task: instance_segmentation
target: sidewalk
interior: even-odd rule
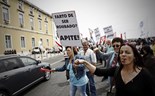
[[[41,61],[46,59],[60,55],[62,55],[64,53],[62,52],[58,53],[54,53],[46,54],[47,53],[41,54],[32,54],[26,53],[28,54],[24,53],[26,54],[17,54],[23,56],[28,56],[37,60],[41,60]]]

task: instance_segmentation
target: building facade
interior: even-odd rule
[[[14,50],[17,52],[15,53],[26,52],[31,52],[33,48],[37,46],[40,47],[47,48],[51,48],[54,46],[53,43],[53,29],[54,25],[53,20],[51,15],[44,11],[40,9],[40,8],[25,0],[0,0],[0,54],[5,54],[3,53],[10,50]]]

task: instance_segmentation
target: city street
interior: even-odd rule
[[[46,82],[42,82],[38,84],[37,84],[23,93],[19,95],[22,96],[69,96],[69,85],[68,81],[67,81],[65,76],[65,72],[56,72],[51,74],[52,76],[50,80]],[[108,88],[107,85],[107,81],[101,82],[102,77],[99,77],[95,76],[96,85],[97,91],[97,96],[107,96],[105,95]],[[44,61],[52,63],[51,64],[52,68],[59,67],[57,66],[62,66],[64,64],[63,55],[58,55],[49,59],[44,60]],[[80,96],[77,90],[76,96]]]
[[[81,86],[87,83],[87,78],[85,75],[85,67],[87,67],[91,72],[95,74],[94,77],[96,88],[97,96],[106,96],[110,88],[111,93],[116,92],[117,95],[122,96],[146,96],[149,92],[150,96],[155,96],[155,88],[154,84],[155,78],[155,28],[155,0],[116,0],[118,1],[110,0],[61,0],[61,2],[58,0],[0,0],[0,4],[1,8],[0,13],[0,67],[0,96],[70,96],[70,94],[75,88],[69,85],[74,85],[79,86],[82,91],[77,91],[75,96],[80,96],[80,92],[84,94],[85,90],[83,90],[85,86]],[[63,72],[55,72],[57,71],[61,71],[65,68],[59,68],[63,66],[68,67],[64,69],[70,70],[69,76],[71,81],[67,81],[66,74],[66,70]],[[90,91],[95,91],[94,84],[92,84]],[[108,77],[113,76],[112,80],[103,78],[103,76]],[[87,62],[95,63],[96,61],[99,63],[93,66]],[[91,83],[94,83],[91,76],[88,77]],[[97,69],[99,68],[108,68],[107,70]],[[69,58],[69,59],[65,64],[65,58]],[[83,60],[79,60],[75,61],[75,59],[85,59]],[[76,57],[76,54],[81,55]],[[54,70],[55,67],[59,69]],[[96,76],[96,75],[100,75],[102,77]]]

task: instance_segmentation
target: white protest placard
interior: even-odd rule
[[[96,40],[98,43],[100,40],[100,35],[101,37],[99,30],[99,28],[95,28],[97,29],[94,29]]]
[[[114,35],[113,31],[112,26],[107,26],[109,27],[104,27],[103,29],[107,39],[111,39],[115,36]]]
[[[80,38],[80,35],[77,22],[75,11],[64,11],[66,12],[53,13],[52,16],[55,23],[56,28],[60,39],[60,41],[63,47],[64,46],[82,46]]]

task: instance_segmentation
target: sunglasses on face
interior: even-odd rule
[[[114,49],[116,47],[117,48],[121,46],[119,45],[113,45]]]

